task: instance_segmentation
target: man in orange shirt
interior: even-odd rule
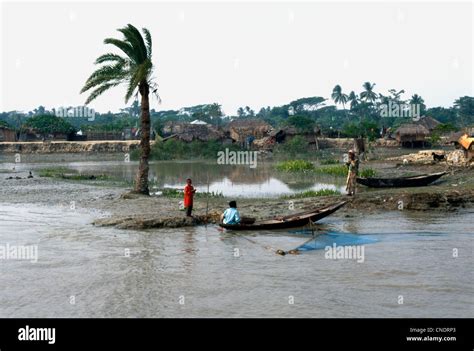
[[[184,206],[186,209],[186,216],[191,217],[192,217],[191,212],[192,214],[193,204],[193,200],[194,194],[196,191],[193,186],[192,184],[192,180],[188,178],[186,181],[187,183],[184,189]]]

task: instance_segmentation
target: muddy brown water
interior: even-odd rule
[[[0,183],[0,247],[37,247],[38,260],[0,259],[0,269],[3,287],[0,293],[0,317],[441,317],[470,317],[474,316],[473,251],[472,208],[448,213],[398,211],[348,216],[342,211],[321,221],[313,241],[311,231],[303,230],[236,233],[221,230],[214,225],[141,231],[92,226],[92,220],[108,214],[94,208],[92,199],[117,196],[121,190],[66,182],[50,182],[37,179],[12,182],[2,179]],[[364,246],[364,262],[349,258],[327,259],[325,248],[334,244]],[[298,255],[279,256],[273,252],[277,249],[288,250],[298,247],[309,240]],[[84,161],[71,167],[96,170],[95,161]],[[99,168],[105,170],[109,161],[112,168],[116,161],[110,159]],[[35,169],[36,165],[24,163],[24,169]],[[70,199],[77,199],[77,207],[71,208]],[[87,208],[80,204],[83,198],[89,199]],[[165,182],[172,173],[159,175]],[[201,183],[200,176],[195,173],[196,183]],[[125,166],[121,172],[133,172]]]

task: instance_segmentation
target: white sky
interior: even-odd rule
[[[151,108],[158,110],[176,109],[197,104],[217,102],[222,104],[225,114],[233,114],[239,106],[248,105],[256,110],[263,106],[282,105],[300,97],[319,96],[329,98],[333,87],[339,83],[345,92],[360,92],[365,81],[376,82],[375,91],[387,94],[387,89],[406,89],[405,99],[416,92],[423,97],[427,106],[450,106],[458,96],[473,95],[473,2],[454,3],[450,2],[396,3],[352,2],[259,3],[201,2],[183,3],[143,2],[110,2],[104,3],[44,2],[24,3],[3,2],[1,9],[1,76],[0,111],[33,109],[41,104],[48,108],[71,105],[82,105],[87,97],[78,92],[94,68],[93,61],[100,55],[114,50],[102,43],[104,38],[122,36],[115,30],[129,23],[150,29],[154,41],[153,56],[162,104],[152,101]],[[124,87],[108,91],[89,105],[100,112],[115,111],[124,106]]]

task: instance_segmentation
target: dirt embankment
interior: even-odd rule
[[[138,147],[140,142],[137,140],[128,140],[126,141],[74,141],[57,141],[35,142],[0,142],[0,152],[5,153],[41,154],[62,153],[111,153],[128,152]]]
[[[56,141],[34,142],[0,142],[0,152],[7,153],[49,154],[54,153],[95,153],[93,152],[110,153],[127,152],[139,146],[139,140],[133,140],[121,141]],[[326,148],[348,149],[353,148],[354,140],[350,138],[318,138],[319,147]],[[394,140],[378,139],[374,142],[374,146],[381,147],[395,147],[399,144]]]
[[[3,172],[0,181],[0,201],[11,203],[34,203],[48,205],[60,205],[69,206],[72,200],[78,209],[99,211],[93,224],[133,229],[191,226],[217,222],[220,214],[228,205],[230,198],[196,198],[194,205],[194,219],[186,218],[184,211],[180,210],[180,199],[155,196],[126,195],[127,189],[101,183],[99,187],[92,183],[67,181],[56,179],[35,177],[31,179],[26,178],[27,172],[16,180],[17,173]],[[474,167],[457,166],[443,162],[411,163],[405,164],[396,160],[363,162],[362,167],[370,167],[376,169],[380,177],[396,177],[409,175],[444,171],[448,173],[433,184],[424,187],[389,189],[372,189],[358,185],[358,191],[355,197],[348,197],[344,195],[307,198],[288,200],[269,198],[237,199],[240,215],[262,219],[285,215],[331,204],[346,199],[348,204],[331,216],[360,216],[383,211],[437,211],[442,215],[461,208],[474,208]]]
[[[428,187],[391,189],[374,189],[360,188],[360,192],[354,197],[349,197],[344,195],[307,198],[290,200],[274,199],[237,199],[238,207],[241,215],[261,219],[290,214],[332,204],[339,201],[348,200],[347,205],[332,216],[359,216],[384,211],[437,211],[441,213],[454,211],[463,208],[474,208],[474,182],[472,169],[460,169],[449,174],[447,179]],[[224,198],[196,199],[194,206],[194,219],[186,218],[183,211],[179,210],[179,199],[171,199],[159,197],[150,197],[135,195],[123,195],[118,198],[111,199],[102,203],[102,209],[110,213],[109,217],[97,219],[93,224],[97,225],[116,226],[120,228],[137,229],[190,226],[208,223],[217,223],[221,214],[230,199]]]

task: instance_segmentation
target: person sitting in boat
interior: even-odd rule
[[[346,187],[347,195],[351,196],[355,195],[356,189],[356,179],[358,174],[359,164],[359,160],[356,158],[355,153],[353,150],[349,150],[348,155],[348,162],[345,163],[348,167],[348,174],[346,182]]]
[[[241,220],[240,215],[237,209],[237,206],[236,201],[230,201],[229,204],[229,208],[225,210],[223,214],[221,216],[221,221],[225,224],[239,224]]]

